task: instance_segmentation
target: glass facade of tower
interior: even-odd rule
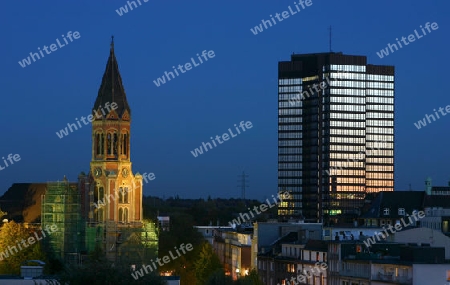
[[[278,100],[279,104],[278,123],[278,191],[290,191],[292,197],[280,204],[278,210],[279,216],[302,218],[310,222],[326,222],[336,217],[356,217],[364,199],[366,193],[393,190],[393,157],[394,127],[393,123],[394,107],[394,68],[390,66],[375,66],[366,64],[366,57],[344,55],[340,53],[325,53],[321,54],[292,55],[291,62],[279,62]]]

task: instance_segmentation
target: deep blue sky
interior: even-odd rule
[[[0,157],[11,153],[20,155],[22,160],[0,171],[0,194],[16,182],[37,182],[56,181],[66,175],[73,182],[81,171],[88,172],[91,155],[91,129],[88,125],[60,140],[55,133],[82,116],[88,116],[94,103],[109,54],[110,35],[114,34],[116,54],[132,114],[131,155],[134,172],[154,172],[157,178],[144,186],[145,194],[169,197],[177,194],[185,198],[208,197],[240,197],[237,179],[243,169],[250,174],[250,185],[246,197],[260,199],[277,192],[277,62],[290,59],[292,53],[328,52],[328,26],[333,25],[332,50],[355,55],[367,55],[370,64],[394,65],[396,69],[395,134],[395,190],[406,190],[411,182],[413,189],[423,190],[426,176],[431,176],[435,185],[446,185],[450,177],[449,159],[450,115],[442,118],[419,130],[412,124],[438,108],[450,105],[448,90],[449,1],[360,1],[313,0],[313,5],[255,36],[249,30],[271,15],[286,10],[294,1],[253,0],[239,1],[163,1],[151,0],[120,17],[115,11],[127,1],[42,1],[26,0],[4,2],[0,18],[0,33],[2,38],[0,71],[2,99],[0,114],[1,130]],[[159,87],[154,86],[153,81],[174,65],[184,64],[202,50],[214,50],[216,57]],[[253,128],[196,158],[190,152],[211,136],[220,135],[241,120],[253,122]],[[427,22],[437,22],[440,28],[382,59],[375,54],[398,37],[407,36]],[[61,38],[69,31],[78,31],[82,37],[24,68],[17,63],[32,52]]]

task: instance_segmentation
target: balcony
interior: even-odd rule
[[[355,253],[357,254],[348,255],[343,258],[344,260],[347,259],[364,260],[374,260],[383,259],[383,258],[380,253]]]
[[[381,274],[383,273],[379,273],[372,276],[372,280],[381,281],[387,281],[393,284],[411,285],[413,284],[412,280],[412,276],[411,278],[406,276],[394,276],[394,274],[393,273]]]

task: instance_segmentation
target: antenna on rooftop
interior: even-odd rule
[[[329,31],[329,52],[332,52],[332,28],[330,24]]]

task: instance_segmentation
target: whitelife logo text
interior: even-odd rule
[[[57,226],[58,225],[52,224],[49,230],[49,225],[46,225],[45,230],[41,229],[40,233],[41,233],[39,237],[38,232],[34,232],[34,237],[30,237],[26,240],[22,239],[21,242],[16,244],[16,246],[8,246],[8,248],[4,252],[0,252],[0,261],[9,257],[9,254],[13,255],[26,248],[27,248],[37,242],[35,240],[39,241],[46,237],[46,233],[45,233],[46,230],[49,236],[53,233],[57,231]],[[16,250],[18,246],[19,250]],[[15,252],[12,251],[13,248]],[[23,245],[23,249],[22,247],[21,245]]]
[[[35,61],[40,59],[40,58],[45,56],[42,50],[38,46],[38,50],[39,54],[37,53],[30,52],[30,56],[29,56],[21,61],[18,62],[21,67],[24,68],[32,63],[31,60],[32,59],[34,63]],[[71,43],[74,39],[78,39],[81,37],[80,33],[76,30],[72,35],[72,31],[67,32],[67,39],[68,37]],[[44,46],[43,49],[47,55],[50,54],[58,49],[56,45],[57,44],[52,44],[49,46]],[[56,41],[58,43],[58,47],[61,48],[69,44],[67,40],[64,35],[62,35],[63,41],[64,39],[65,44],[61,44],[61,43],[58,38]],[[38,55],[40,54],[41,56]],[[31,55],[31,59],[30,58]]]
[[[175,257],[171,250],[168,255],[163,256],[163,258],[156,258],[156,262],[157,262],[159,266],[162,266],[176,259],[182,255],[178,250],[182,251],[184,255],[188,252],[185,251],[192,251],[194,246],[190,243],[189,243],[185,245],[181,244],[179,248],[175,247],[175,250],[178,255],[176,256]],[[157,270],[157,266],[153,260],[152,258],[151,260],[151,264],[149,265],[144,265],[139,271],[137,270],[132,273],[132,277],[136,280],[139,278],[144,276],[144,269],[146,274]],[[163,263],[160,263],[162,259]],[[150,272],[147,270],[149,268]]]
[[[5,169],[5,168],[9,166],[8,162],[5,160],[8,160],[12,166],[14,163],[15,162],[17,162],[21,160],[21,158],[19,154],[14,154],[14,156],[12,153],[8,154],[7,159],[3,158],[5,157],[2,157],[5,167],[2,167],[0,164],[0,171]],[[13,161],[14,159],[14,162]]]
[[[80,120],[86,125],[94,121],[94,115],[91,114],[86,117],[82,116]],[[69,132],[67,126],[66,128],[61,130],[58,132],[56,132],[56,135],[61,139],[65,136],[69,136]],[[108,111],[108,113],[112,110],[116,110],[118,107],[117,103],[113,102],[111,105],[108,101],[106,104],[105,102],[105,107]],[[102,117],[102,115],[107,115],[106,114],[103,108],[100,108],[102,114],[97,114],[99,113],[97,109],[94,113],[96,118],[98,119]],[[72,126],[76,131],[78,129],[76,125],[74,123],[72,124],[68,123],[68,125],[70,132],[73,132]],[[78,120],[78,118],[76,118],[76,124],[77,122],[80,129],[82,126]],[[86,122],[86,118],[87,120],[89,122]]]
[[[277,205],[284,200],[289,198],[290,196],[289,192],[285,192],[283,193],[278,193],[277,197],[276,198],[273,194],[272,196],[274,203],[275,204],[270,203],[269,199],[266,199],[267,204],[264,203],[258,206],[254,206],[252,211],[250,208],[248,208],[249,212],[247,212],[250,214],[245,213],[240,213],[239,217],[236,218],[238,219],[234,219],[230,222],[228,222],[231,227],[235,227],[237,225],[241,225],[241,223],[244,223],[251,220],[251,219],[255,218],[253,211],[255,211],[257,215],[258,215]],[[250,218],[249,214],[253,216]],[[258,210],[259,207],[260,213]]]
[[[414,33],[415,34],[410,34],[407,39],[409,40],[407,42],[406,37],[402,36],[401,40],[405,46],[406,46],[413,42],[417,39],[419,39],[427,35],[427,34],[421,24],[420,26],[422,33],[422,35],[419,34],[415,28]],[[399,49],[395,43],[391,45],[389,42],[388,45],[385,49],[380,50],[380,52],[376,52],[380,59],[384,57],[389,55],[389,49],[393,54],[394,52],[393,46],[394,48],[395,46],[395,51],[398,51]],[[428,21],[425,25],[426,30],[427,29],[428,33],[431,33],[430,26],[432,30],[436,30],[439,28],[437,23],[435,22],[434,21],[431,25]],[[397,43],[402,49],[402,44],[401,44],[399,39],[397,37],[396,39]]]
[[[173,70],[178,77],[180,75],[177,70],[178,69],[181,73],[185,73],[190,70],[192,69],[192,64],[195,68],[196,67],[203,63],[203,61],[199,54],[196,54],[200,63],[198,63],[193,59],[195,58],[191,58],[191,62],[188,62],[183,65],[179,64],[177,68],[174,66],[172,66]],[[173,72],[169,72],[165,71],[164,76],[160,77],[153,81],[156,86],[160,88],[161,85],[166,83],[166,77],[169,82],[171,79],[175,79],[175,76]],[[204,58],[205,62],[208,61],[208,58],[211,59],[215,57],[215,54],[213,50],[208,51],[208,53],[205,49],[202,53],[202,57]],[[171,76],[172,78],[169,77]]]
[[[191,151],[191,154],[196,158],[198,155],[203,154],[203,147],[206,152],[208,151],[207,145],[211,149],[213,148],[211,144],[211,143],[207,142],[207,143],[202,142],[202,146],[199,147],[201,148],[197,148],[193,151]],[[221,135],[223,136],[216,135],[216,136],[213,140],[213,137],[210,137],[212,144],[213,143],[214,147],[217,147],[215,140],[220,144],[230,139],[230,137],[227,132]],[[243,132],[253,127],[251,122],[249,121],[245,122],[245,127],[244,125],[244,121],[241,121],[239,125]],[[234,125],[236,129],[237,133],[238,134],[233,133],[230,127],[228,130],[232,138],[238,136],[236,135],[241,133],[235,123]],[[220,140],[222,137],[223,141]]]
[[[278,21],[279,22],[281,22],[286,19],[293,15],[294,15],[301,11],[300,6],[301,6],[303,10],[312,5],[312,0],[308,0],[304,1],[303,0],[299,0],[297,5],[297,2],[294,2],[295,8],[296,6],[296,11],[293,10],[291,6],[287,6],[289,11],[283,11],[281,14],[276,12],[275,17]],[[273,16],[269,15],[271,19],[272,20],[261,20],[262,23],[260,25],[250,29],[251,32],[255,35],[264,31],[263,26],[264,24],[264,28],[267,29],[273,25],[276,25],[277,23]]]
[[[374,236],[369,238],[363,242],[366,246],[368,249],[372,245],[376,243],[375,236],[379,242],[380,240],[380,235],[382,239],[386,239],[389,235],[390,234],[386,231],[388,230],[393,234],[398,231],[401,231],[403,227],[400,223],[397,223],[393,226],[389,224],[387,230],[384,225],[383,227],[384,231],[375,234]],[[425,216],[425,212],[421,211],[417,212],[416,212],[411,215],[407,215],[409,222],[409,224],[405,222],[404,218],[401,218],[401,222],[405,228],[409,226],[414,224],[420,219],[424,218]],[[412,221],[411,217],[414,217],[414,222]]]

